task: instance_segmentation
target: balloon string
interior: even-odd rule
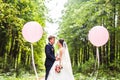
[[[98,70],[99,68],[100,63],[99,54],[99,50],[97,46],[96,51],[97,51],[96,54],[98,62]]]
[[[31,46],[32,58],[32,62],[35,73],[37,80],[38,80],[38,76],[35,65],[34,59],[33,48],[33,44],[31,42]]]
[[[98,75],[98,71],[100,63],[99,54],[99,50],[97,46],[96,48],[96,55],[95,68],[96,72],[94,73],[96,73],[95,80],[97,80]],[[96,68],[96,62],[98,62],[98,68]]]

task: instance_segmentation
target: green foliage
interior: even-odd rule
[[[5,76],[0,76],[0,79],[3,80],[35,80],[37,78],[32,74],[27,73],[23,75],[21,75],[21,76],[16,78],[16,76],[12,75],[14,76],[7,76],[3,75]],[[41,76],[42,76],[42,75],[41,74]]]
[[[120,79],[119,75],[120,75],[118,72],[115,72],[111,71],[113,72],[107,71],[108,72],[103,71],[99,71],[98,74],[96,71],[95,75],[90,74],[89,76],[82,73],[79,73],[75,74],[75,80],[119,80]],[[111,73],[111,75],[109,74],[107,73]],[[97,76],[96,77],[96,75],[97,75]]]
[[[21,68],[20,73],[18,77],[16,77],[16,72],[12,72],[0,73],[0,79],[3,80],[35,80],[36,79],[36,75],[35,77],[34,73],[25,72],[26,70]],[[44,71],[40,71],[38,72],[38,76],[40,79],[43,75],[44,77]],[[12,74],[12,75],[11,76],[11,74]]]
[[[95,61],[94,60],[90,60],[86,62],[84,62],[86,63],[81,66],[81,69],[82,67],[81,72],[87,75],[91,73],[93,73],[91,72],[95,70]]]
[[[75,67],[74,71],[75,73],[74,74],[75,80],[112,80],[110,79],[115,80],[119,80],[120,79],[119,75],[120,75],[119,71],[115,70],[111,70],[108,68],[102,67],[102,66],[98,69],[95,68],[95,64],[93,60],[91,60],[87,62],[86,63],[79,67],[79,71],[77,68],[77,72]]]
[[[96,79],[96,76],[92,73],[94,70],[94,65],[96,57],[96,48],[92,46],[88,39],[88,34],[90,29],[94,26],[102,25],[108,29],[110,36],[109,40],[107,44],[101,47],[99,47],[100,63],[100,67],[98,76],[98,80],[112,80],[110,79],[116,80],[120,78],[117,76],[112,76],[112,75],[116,75],[117,72],[118,74],[120,70],[119,66],[120,68],[119,60],[120,62],[120,37],[120,33],[118,32],[120,27],[120,17],[119,19],[120,13],[120,1],[118,0],[73,0],[68,0],[68,2],[65,6],[65,11],[64,9],[63,14],[61,22],[58,24],[60,24],[59,37],[65,38],[66,41],[68,45],[72,63],[73,67],[73,70],[75,74],[76,80],[92,80]],[[105,69],[109,70],[106,72],[104,72]],[[112,73],[113,74],[111,75],[108,73]]]
[[[6,73],[10,71],[13,72],[10,70],[12,69],[14,70],[13,73],[16,73],[16,77],[24,73],[32,71],[33,73],[33,70],[31,58],[31,50],[30,43],[26,42],[23,38],[21,31],[24,24],[29,21],[36,21],[40,23],[43,28],[45,26],[45,22],[46,18],[45,17],[46,9],[44,4],[44,0],[9,0],[0,0],[0,37],[1,35],[0,44],[0,69],[2,69],[0,72],[2,72]],[[43,47],[45,44],[45,35],[43,35],[42,39],[38,42],[34,44],[34,53],[35,63],[37,67],[39,73],[40,70],[44,70],[44,60],[42,56],[44,56],[44,47]]]

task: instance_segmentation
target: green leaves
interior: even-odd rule
[[[15,68],[17,74],[17,69],[21,66],[19,65],[23,66],[20,68],[26,68],[26,65],[28,69],[29,68],[33,65],[31,65],[30,48],[29,43],[25,42],[21,33],[24,24],[29,21],[36,21],[40,23],[44,28],[45,24],[45,9],[44,0],[3,0],[1,1],[0,2],[0,37],[1,35],[0,44],[0,58],[1,56],[3,60],[2,65],[0,65],[1,66],[5,66],[1,68],[5,69],[4,68],[12,69],[10,68]],[[33,46],[35,47],[35,52],[34,52],[36,60],[36,65],[38,65],[37,69],[43,69],[43,57],[40,56],[43,56],[44,51],[42,47],[44,46],[45,41],[45,37],[41,37],[43,38],[38,42],[38,44]],[[9,62],[10,61],[12,62]],[[10,65],[12,66],[9,66]]]
[[[73,0],[68,0],[68,2],[65,6],[64,15],[62,16],[62,20],[60,23],[59,37],[65,38],[68,44],[71,56],[71,59],[73,66],[79,66],[83,65],[87,61],[95,56],[95,53],[96,51],[93,46],[89,43],[88,38],[88,33],[91,28],[98,25],[102,26],[102,25],[108,29],[110,35],[110,39],[106,45],[102,47],[101,48],[101,53],[100,51],[101,58],[100,56],[101,63],[107,67],[109,66],[109,63],[119,60],[118,56],[120,52],[120,48],[118,48],[120,44],[119,41],[120,38],[118,36],[120,35],[119,31],[120,27],[119,25],[120,21],[119,17],[120,15],[120,1],[118,0]],[[105,60],[106,62],[106,63],[104,62]]]

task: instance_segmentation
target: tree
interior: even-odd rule
[[[3,0],[1,1],[0,2],[0,36],[1,36],[0,43],[0,63],[1,61],[0,68],[4,71],[2,72],[7,72],[12,70],[10,69],[14,69],[14,72],[16,72],[16,76],[18,76],[21,71],[21,69],[25,69],[22,71],[29,71],[30,73],[30,68],[32,71],[31,59],[30,44],[24,40],[22,35],[21,32],[23,26],[26,22],[31,21],[36,21],[40,23],[44,28],[45,24],[45,16],[46,8],[45,10],[44,0],[37,0],[33,1],[27,0]],[[37,67],[38,70],[42,70],[44,69],[43,64],[43,48],[45,41],[45,35],[43,35],[42,39],[38,42],[34,44],[35,50],[34,55],[35,53],[35,63]]]
[[[118,17],[120,14],[120,8],[119,10],[120,3],[119,5],[120,1],[118,0],[83,0],[78,0],[72,1],[74,0],[68,0],[68,2],[65,6],[65,10],[63,12],[62,21],[60,22],[60,26],[59,37],[64,37],[66,40],[68,44],[70,50],[71,58],[73,66],[78,66],[78,67],[83,65],[87,62],[91,60],[95,60],[96,55],[96,51],[95,47],[91,45],[89,41],[87,36],[89,31],[93,26],[102,25],[108,29],[109,30],[110,38],[107,44],[99,48],[100,60],[101,63],[99,63],[107,68],[110,67],[110,69],[115,70],[114,66],[120,66],[115,62],[119,63],[116,61],[119,60],[119,36],[118,38],[119,32],[118,34],[119,28],[119,21],[120,21]]]

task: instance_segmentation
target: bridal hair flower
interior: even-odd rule
[[[55,72],[60,73],[62,68],[64,68],[62,66],[58,65],[56,65],[55,68]]]

